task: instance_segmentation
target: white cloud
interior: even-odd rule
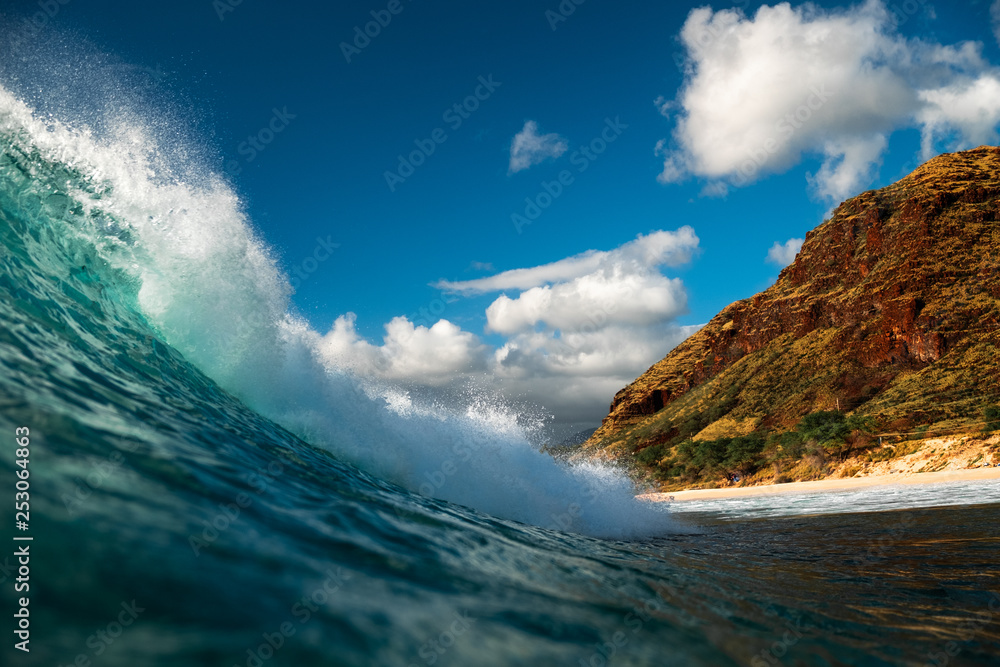
[[[767,256],[766,261],[784,268],[792,263],[804,243],[804,239],[792,238],[782,244],[776,241],[769,250]]]
[[[930,154],[938,141],[953,149],[995,141],[1000,117],[1000,72],[982,59],[980,43],[967,42],[952,46],[902,38],[896,27],[896,20],[881,0],[868,0],[864,4],[841,10],[826,10],[810,3],[794,8],[786,3],[762,7],[750,18],[737,8],[713,12],[708,6],[691,11],[679,37],[689,53],[685,81],[676,101],[679,110],[672,140],[656,146],[665,163],[657,180],[671,184],[692,175],[741,187],[765,174],[783,171],[800,161],[804,154],[820,154],[824,162],[810,181],[818,195],[832,201],[852,195],[871,181],[893,130],[916,126],[923,132],[925,153]]]
[[[626,377],[626,384],[664,356],[665,352],[699,327],[680,327],[667,322],[657,326],[635,327],[614,324],[571,332],[556,337],[544,332],[525,332],[510,338],[494,355],[498,370],[507,377],[523,379],[557,376],[563,378]]]
[[[689,175],[689,172],[682,154],[673,150],[668,147],[668,141],[660,139],[655,146],[655,154],[664,158],[663,168],[656,178],[659,182],[665,184],[681,182]]]
[[[557,158],[568,150],[568,144],[564,138],[554,133],[539,135],[537,122],[528,120],[522,129],[513,139],[510,150],[509,173],[514,173],[524,170],[549,158]]]
[[[492,292],[513,289],[525,290],[549,284],[568,281],[615,265],[640,265],[648,267],[667,266],[676,267],[687,263],[698,246],[699,240],[690,226],[684,226],[675,231],[656,231],[646,235],[639,234],[636,239],[610,251],[591,250],[562,260],[534,267],[510,270],[487,278],[455,282],[442,280],[435,284],[437,288],[451,292],[471,294]]]
[[[824,161],[818,173],[809,175],[808,179],[816,193],[827,200],[842,201],[859,192],[865,184],[871,182],[874,176],[874,171],[881,162],[881,157],[888,144],[885,136],[878,134],[868,138],[851,137],[827,141],[823,146]]]
[[[920,98],[924,105],[917,116],[923,128],[922,151],[924,157],[931,157],[934,152],[933,142],[936,136],[954,131],[967,138],[966,143],[979,145],[996,142],[996,127],[1000,119],[1000,79],[991,73],[971,80],[933,90],[921,91]]]
[[[325,361],[332,366],[348,369],[362,375],[372,375],[393,380],[414,381],[433,386],[450,382],[456,375],[485,370],[487,349],[474,334],[462,331],[459,327],[443,319],[430,327],[416,326],[404,317],[396,317],[385,325],[386,334],[380,347],[363,340],[356,331],[356,317],[353,312],[336,319],[330,332],[323,337],[319,348]]]
[[[502,383],[508,396],[523,398],[544,407],[555,415],[560,422],[595,424],[607,411],[612,397],[700,327],[694,326],[681,327],[669,322],[658,326],[634,327],[613,324],[600,329],[578,331],[557,337],[545,332],[525,332],[512,337],[495,352],[492,372]]]
[[[680,327],[675,320],[686,311],[687,295],[681,280],[662,275],[660,267],[683,265],[697,252],[699,240],[690,226],[673,231],[655,231],[608,251],[590,251],[549,264],[507,271],[485,278],[437,285],[453,293],[476,294],[511,291],[497,296],[486,311],[488,331],[503,338],[495,349],[483,344],[478,337],[443,319],[430,328],[415,325],[403,317],[388,323],[381,346],[369,343],[357,334],[354,314],[340,317],[318,347],[329,366],[347,369],[363,375],[437,388],[442,391],[473,379],[488,384],[511,399],[541,405],[561,422],[596,422],[604,415],[613,394],[638,376],[698,327]]]
[[[331,329],[321,340],[319,348],[324,360],[330,365],[350,370],[360,375],[384,375],[389,368],[389,361],[378,347],[361,338],[356,330],[356,314],[352,312],[338,317]]]
[[[610,322],[638,325],[652,325],[678,316],[686,311],[686,292],[680,279],[669,279],[646,267],[638,272],[621,266],[610,269],[599,269],[593,273],[556,285],[531,288],[513,299],[501,294],[486,310],[489,331],[508,335],[534,328],[538,325],[563,331],[577,331],[589,328],[602,328]]]

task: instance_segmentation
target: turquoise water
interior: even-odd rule
[[[31,522],[24,534],[15,530],[12,507],[4,508],[5,536],[31,535],[31,653],[13,649],[13,555],[1,561],[4,665],[594,665],[995,665],[1000,651],[1000,586],[996,485],[962,493],[963,504],[937,508],[956,493],[895,498],[889,507],[831,495],[790,504],[653,506],[636,501],[627,478],[601,466],[564,467],[535,450],[532,421],[475,392],[451,405],[424,405],[397,388],[345,373],[324,357],[321,337],[290,312],[287,281],[244,215],[238,198],[220,178],[180,176],[134,118],[99,136],[53,118],[43,122],[13,95],[0,87],[0,434],[30,428]],[[12,448],[3,462],[10,494],[15,483]]]

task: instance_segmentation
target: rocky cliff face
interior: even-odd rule
[[[669,438],[686,424],[699,424],[701,438],[741,435],[754,430],[790,428],[805,412],[836,407],[878,417],[885,428],[912,428],[921,424],[969,424],[977,419],[983,402],[1000,396],[1000,365],[997,357],[1000,326],[1000,148],[984,147],[933,159],[896,184],[849,199],[837,208],[832,218],[807,235],[800,254],[771,288],[749,299],[731,304],[701,329],[614,397],[608,417],[585,445],[585,451],[623,454]]]

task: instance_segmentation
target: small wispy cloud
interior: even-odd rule
[[[729,187],[724,181],[713,181],[706,184],[702,189],[700,193],[700,196],[712,198],[725,198],[729,192]]]
[[[490,272],[494,272],[495,268],[493,264],[489,262],[472,261],[467,269],[469,271]]]
[[[783,244],[775,242],[769,250],[767,256],[766,261],[783,268],[791,264],[801,249],[804,240],[799,238],[791,238]]]
[[[661,95],[654,100],[654,104],[661,115],[668,119],[675,105],[674,101],[668,99]]]
[[[560,157],[568,148],[568,144],[564,138],[555,133],[539,135],[537,122],[529,120],[525,124],[521,131],[513,138],[510,151],[509,173],[513,174],[526,169],[547,159]]]

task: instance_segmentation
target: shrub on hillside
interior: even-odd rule
[[[994,405],[986,408],[983,413],[984,419],[986,423],[985,426],[985,430],[990,431],[1000,430],[1000,405]]]
[[[761,456],[766,444],[764,436],[755,432],[745,436],[731,439],[726,446],[726,457],[724,463],[726,468],[745,476],[755,471],[761,466],[763,461]]]
[[[875,428],[875,421],[869,417],[853,416],[849,418],[839,411],[819,411],[805,415],[796,426],[796,431],[804,441],[816,444],[829,454],[844,457],[852,448],[860,435],[873,432]]]
[[[647,467],[655,465],[668,453],[669,449],[666,442],[645,447],[636,454],[635,459],[638,463]]]
[[[796,426],[796,430],[808,441],[814,441],[822,446],[828,443],[842,443],[850,433],[850,428],[847,423],[847,417],[840,411],[817,411],[804,416]]]
[[[800,432],[794,431],[789,431],[778,434],[772,435],[769,440],[769,446],[773,447],[774,454],[774,458],[780,460],[796,460],[800,458],[804,452],[805,444],[805,440]]]

